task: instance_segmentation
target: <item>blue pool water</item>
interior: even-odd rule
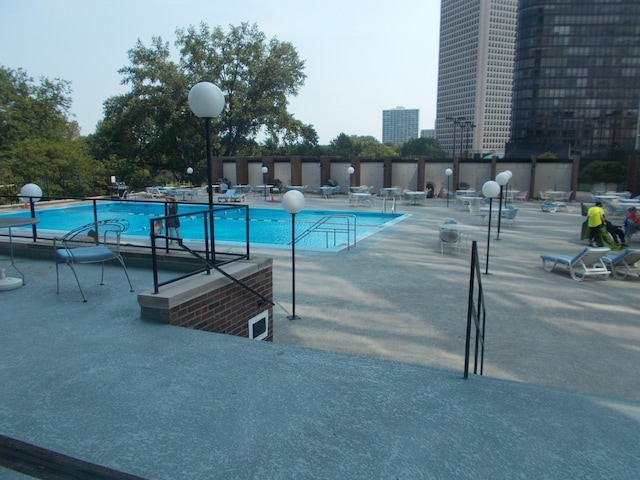
[[[354,222],[357,241],[382,230],[406,217],[406,215],[375,212],[312,210],[304,210],[296,215],[295,231],[297,238],[318,221],[330,215],[335,217],[327,221],[326,228],[307,235],[295,242],[297,248],[316,250],[335,251],[354,243]],[[252,246],[289,247],[291,240],[291,215],[281,209],[249,208],[249,238]],[[165,215],[164,203],[108,202],[97,204],[98,219],[117,218],[126,218],[130,223],[130,227],[123,235],[134,237],[149,237],[150,220]],[[77,227],[94,221],[92,204],[50,208],[38,208],[35,215],[41,220],[37,227],[39,231],[67,232]],[[216,209],[214,228],[217,244],[223,242],[243,244],[246,237],[246,226],[245,209],[239,208],[223,209]],[[199,213],[207,208],[202,205],[180,205],[178,214],[188,214],[180,217],[180,232],[182,239],[203,240],[203,216]],[[29,216],[29,212],[24,211],[13,216]]]

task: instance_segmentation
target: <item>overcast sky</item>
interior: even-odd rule
[[[242,22],[256,23],[269,39],[273,37],[292,43],[305,63],[307,79],[298,96],[290,98],[290,111],[301,121],[314,126],[319,135],[321,144],[327,144],[339,134],[382,136],[382,110],[401,106],[420,109],[420,129],[434,128],[436,108],[440,0],[437,0],[140,0],[0,0],[0,64],[11,69],[23,68],[34,80],[42,76],[67,80],[72,83],[72,110],[84,136],[94,132],[96,124],[102,117],[103,102],[110,97],[125,92],[118,69],[128,64],[127,53],[139,39],[148,47],[154,35],[173,45],[176,29],[205,22],[211,27],[221,25],[226,32],[229,25],[238,25]]]

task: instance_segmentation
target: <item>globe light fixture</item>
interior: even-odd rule
[[[206,143],[208,195],[209,213],[209,238],[207,242],[208,249],[211,261],[215,261],[214,226],[212,175],[211,140],[211,120],[216,117],[223,111],[225,104],[224,94],[217,86],[209,82],[199,82],[190,89],[188,96],[188,103],[191,110],[197,117],[205,119],[205,131]]]
[[[349,176],[348,185],[348,189],[347,193],[351,191],[352,183],[352,176],[355,171],[354,167],[352,166],[350,166],[347,168],[347,172]]]
[[[296,320],[300,319],[295,312],[295,242],[296,238],[295,235],[295,215],[303,209],[305,205],[305,199],[303,194],[297,190],[290,190],[283,195],[282,202],[283,209],[292,215],[292,238],[291,242],[292,248],[292,315],[286,317],[290,320]]]
[[[23,186],[20,191],[20,197],[19,199],[21,203],[27,203],[36,202],[40,200],[42,196],[42,192],[41,188],[37,185],[33,183],[28,183]]]
[[[482,192],[485,197],[489,198],[489,208],[488,223],[487,246],[486,259],[485,274],[489,274],[489,262],[490,242],[491,228],[492,208],[492,204],[493,198],[499,194],[500,190],[500,185],[496,182],[491,180],[484,183],[482,187]]]

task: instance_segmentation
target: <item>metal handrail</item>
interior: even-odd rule
[[[347,249],[350,250],[351,240],[351,231],[353,230],[353,246],[356,247],[357,237],[357,219],[356,215],[350,214],[336,214],[324,216],[295,238],[296,242],[304,238],[313,233],[325,233],[326,243],[328,249],[328,235],[333,232],[334,238],[334,247],[336,244],[336,234],[339,232],[346,232],[347,238]],[[344,219],[345,221],[344,226],[326,226],[330,220]],[[351,224],[353,220],[353,228]]]
[[[484,351],[484,344],[486,320],[486,307],[480,273],[479,257],[477,247],[477,241],[472,241],[469,291],[465,350],[464,373],[464,379],[468,378],[472,332],[472,321],[475,327],[474,374],[478,374],[478,364],[479,362],[480,375],[483,375]],[[477,283],[477,301],[474,303],[474,291]]]
[[[209,273],[212,268],[228,277],[229,275],[222,271],[218,267],[237,261],[250,258],[249,231],[249,222],[248,205],[214,205],[213,214],[224,210],[237,209],[245,210],[246,232],[245,244],[246,248],[244,253],[215,252],[215,232],[209,232],[207,220],[209,216],[208,204],[196,202],[189,202],[189,205],[202,205],[206,210],[184,213],[176,215],[168,215],[168,203],[164,202],[164,216],[153,217],[150,221],[149,229],[151,240],[151,247],[137,244],[126,244],[129,248],[145,250],[151,249],[151,255],[154,284],[154,290],[157,294],[160,287],[203,272]],[[166,226],[166,219],[170,217],[189,217],[202,215],[204,222],[203,228],[205,249],[201,251],[193,249],[186,249],[180,238],[173,238],[168,235],[155,235],[153,227],[154,221],[161,219]],[[176,276],[164,282],[158,282],[158,250],[161,249],[167,252],[171,251],[168,241],[175,240],[182,251],[186,251],[193,257],[203,263],[202,267],[181,275]],[[43,197],[29,198],[28,206],[31,218],[36,218],[36,212],[40,205],[44,205],[49,201],[67,200],[92,202],[94,223],[100,221],[99,203],[125,201],[123,202],[158,204],[157,200],[99,198],[99,197]],[[38,232],[34,224],[32,237],[34,242],[38,242]],[[166,240],[163,248],[157,245],[156,239]],[[216,260],[216,253],[224,254],[226,260]],[[246,288],[238,279],[232,280]],[[208,241],[210,234],[212,238],[212,242]],[[213,251],[209,251],[210,244]],[[203,257],[210,260],[203,261]],[[14,233],[14,237],[20,236]],[[48,238],[39,240],[51,240]],[[42,203],[37,202],[39,199]]]

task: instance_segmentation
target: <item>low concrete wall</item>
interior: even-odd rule
[[[268,341],[273,341],[273,306],[220,273],[213,270],[210,275],[203,273],[170,284],[161,288],[159,294],[149,291],[138,294],[138,302],[141,307],[141,317],[146,320],[164,323],[189,328],[250,338],[259,337]],[[225,272],[242,282],[271,301],[273,297],[272,259],[262,258],[235,262],[222,267]],[[252,329],[249,324],[253,318],[257,322]]]

